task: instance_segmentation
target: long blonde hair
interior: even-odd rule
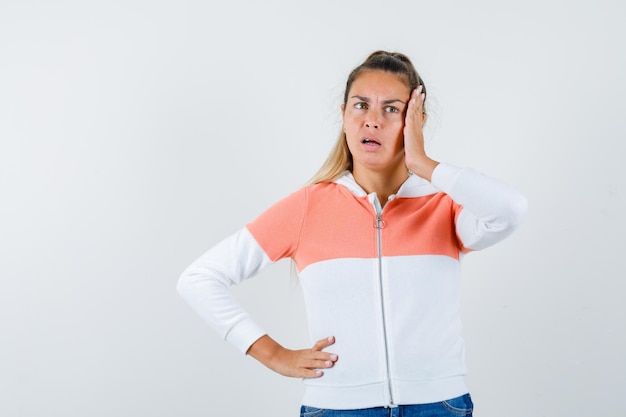
[[[422,91],[426,95],[426,88],[423,81],[415,69],[412,63],[406,55],[400,53],[383,51],[376,51],[369,55],[364,62],[352,70],[347,80],[343,101],[345,107],[351,86],[358,76],[367,71],[385,71],[401,76],[408,86],[410,92],[422,84]],[[308,183],[313,184],[333,181],[340,176],[347,170],[351,171],[353,162],[352,157],[347,144],[346,137],[343,126],[337,140],[330,152],[326,160],[321,167]]]

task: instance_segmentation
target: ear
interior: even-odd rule
[[[426,113],[422,113],[422,123],[423,125],[426,121],[427,117]]]

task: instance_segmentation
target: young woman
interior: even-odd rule
[[[425,152],[422,128],[427,116],[424,110],[427,89],[408,58],[402,54],[376,51],[350,73],[342,106],[343,129],[328,159],[309,185],[282,199],[241,230],[212,248],[186,269],[179,280],[178,291],[221,336],[274,371],[287,376],[304,378],[305,390],[301,414],[308,416],[471,416],[473,406],[465,382],[464,346],[459,315],[461,259],[466,252],[483,249],[507,237],[519,226],[526,211],[527,201],[516,189],[473,171],[434,161]],[[317,340],[310,349],[290,350],[280,345],[256,325],[228,293],[228,287],[254,275],[258,270],[283,258],[291,258],[296,264],[304,295],[312,340]]]

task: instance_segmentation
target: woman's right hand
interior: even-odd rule
[[[339,358],[336,354],[322,351],[327,347],[335,343],[333,336],[317,341],[311,349],[293,350],[287,349],[283,347],[267,335],[264,335],[251,345],[247,353],[254,358],[258,360],[270,369],[284,376],[302,378],[314,378],[321,377],[323,373],[322,369],[332,367]]]

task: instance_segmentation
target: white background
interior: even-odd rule
[[[342,91],[348,72],[376,48],[404,52],[412,58],[429,88],[428,150],[435,159],[474,168],[518,186],[530,200],[530,212],[521,230],[500,245],[465,258],[463,316],[470,373],[468,378],[478,417],[519,416],[625,416],[626,375],[624,239],[626,232],[623,142],[626,138],[624,8],[620,1],[395,1],[248,1],[62,1],[0,0],[0,417],[139,416],[296,416],[300,401],[301,381],[279,377],[219,339],[179,297],[174,288],[180,272],[205,250],[256,217],[263,209],[304,184],[322,163],[338,132]],[[299,287],[290,276],[289,262],[282,262],[235,290],[236,295],[275,338],[292,348],[307,347],[307,334]]]

